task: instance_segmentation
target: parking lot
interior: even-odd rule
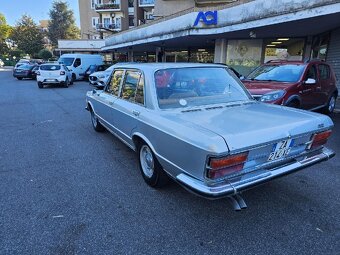
[[[226,199],[211,201],[190,194],[175,182],[160,190],[153,189],[144,182],[138,168],[136,154],[109,133],[97,133],[92,129],[89,112],[85,111],[85,93],[93,88],[86,82],[76,82],[68,88],[50,87],[39,89],[35,80],[14,80],[10,69],[0,71],[0,128],[0,254],[340,254],[340,205],[339,201],[340,173],[340,112],[331,116],[335,124],[333,135],[328,144],[337,154],[333,159],[243,193],[249,209],[235,213]]]

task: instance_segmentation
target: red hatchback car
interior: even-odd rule
[[[331,67],[326,62],[315,60],[306,62],[296,61],[286,61],[274,60],[266,63],[260,66],[253,71],[242,81],[255,99],[263,102],[276,104],[309,110],[323,109],[326,113],[330,113],[334,110],[338,93],[336,85],[336,77]]]

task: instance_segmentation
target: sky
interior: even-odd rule
[[[27,14],[31,16],[38,25],[40,20],[49,19],[49,10],[51,9],[53,0],[0,0],[0,13],[4,14],[5,17],[8,24],[12,26],[16,24],[16,22],[20,19],[23,14]],[[78,0],[62,0],[68,3],[69,9],[73,10],[77,25],[80,26],[79,13],[79,9]]]

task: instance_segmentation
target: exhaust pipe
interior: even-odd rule
[[[243,198],[238,194],[228,197],[230,202],[232,206],[235,211],[241,211],[242,209],[246,209],[247,207],[247,206]]]

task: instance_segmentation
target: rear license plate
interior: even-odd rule
[[[46,79],[46,81],[51,82],[56,81],[53,79]]]
[[[268,161],[271,161],[283,158],[288,155],[294,143],[294,140],[292,139],[287,139],[289,140],[284,140],[273,145],[273,148],[268,158]]]

